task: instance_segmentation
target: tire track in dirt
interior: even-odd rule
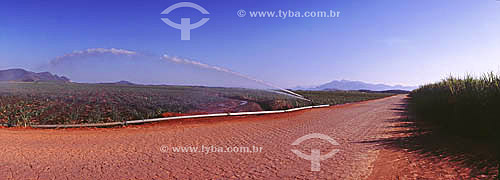
[[[394,96],[388,98],[328,108],[314,109],[290,113],[259,116],[211,118],[204,119],[175,121],[122,128],[49,130],[0,129],[0,168],[0,179],[75,179],[123,179],[128,178],[151,179],[182,179],[193,178],[197,179],[244,178],[277,179],[289,178],[310,179],[362,179],[369,176],[379,148],[373,144],[359,143],[360,142],[378,138],[385,132],[386,120],[397,116],[391,109],[405,96]],[[253,147],[262,147],[262,153],[164,153],[159,150],[164,145],[171,147],[182,146]],[[309,155],[311,148],[321,149],[321,153],[325,154],[333,149],[340,149],[341,151],[329,159],[321,161],[321,172],[310,172],[310,161],[302,159],[292,153],[290,149],[298,149]],[[320,140],[308,140],[296,147],[290,145],[295,139],[310,133],[321,133],[330,136],[340,143],[339,147]]]

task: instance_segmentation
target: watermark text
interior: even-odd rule
[[[254,146],[241,146],[227,147],[210,145],[192,146],[168,146],[164,145],[160,147],[160,151],[164,153],[202,153],[206,154],[213,153],[261,153],[263,149],[262,147]]]

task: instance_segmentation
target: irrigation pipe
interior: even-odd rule
[[[255,115],[271,114],[280,113],[284,113],[303,110],[308,109],[317,108],[321,108],[331,106],[327,104],[326,105],[310,106],[295,108],[285,110],[267,111],[246,112],[228,113],[205,114],[201,115],[195,115],[181,116],[161,118],[149,119],[139,120],[135,120],[120,122],[103,123],[89,124],[75,124],[67,125],[63,124],[57,125],[31,125],[32,128],[71,128],[94,127],[108,127],[133,124],[140,124],[154,122],[166,121],[170,120],[183,119],[202,118],[211,117],[236,116]]]

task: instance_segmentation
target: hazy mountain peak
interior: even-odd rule
[[[309,88],[307,89],[314,90],[367,90],[376,91],[397,90],[408,90],[410,91],[417,88],[418,87],[411,86],[407,86],[397,85],[393,86],[384,84],[375,84],[367,83],[360,81],[356,81],[341,79],[343,80],[334,80],[330,82],[317,86],[313,88]]]
[[[63,76],[59,77],[61,76],[54,75],[48,72],[43,72],[39,73],[31,72],[23,69],[17,68],[13,68],[15,69],[0,70],[0,81],[5,81],[26,82],[31,82],[48,81],[67,82],[71,81],[69,79]]]

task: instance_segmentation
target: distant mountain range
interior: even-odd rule
[[[46,72],[37,73],[29,71],[22,69],[8,69],[6,70],[0,70],[0,82],[62,82],[66,83],[71,82],[69,78],[63,76],[59,76]],[[137,84],[127,81],[117,81],[119,82],[101,83],[96,83],[99,84],[122,85],[137,85]]]
[[[139,85],[128,81],[117,81],[119,82],[105,83],[99,83],[97,84],[101,84],[116,85]]]
[[[292,89],[297,90],[350,90],[373,91],[378,91],[399,90],[410,91],[419,88],[414,86],[403,86],[399,85],[393,86],[382,84],[372,84],[359,81],[340,80],[335,80],[328,83],[319,86],[297,87]],[[70,82],[70,79],[65,77],[52,74],[48,72],[43,72],[37,73],[29,71],[22,69],[9,69],[7,70],[0,70],[0,82],[4,81],[17,82],[45,82],[49,81],[54,82]],[[120,82],[104,83],[98,83],[101,84],[107,84],[130,85],[137,85],[127,81],[118,81]]]
[[[54,75],[48,72],[34,73],[36,72],[27,71],[23,69],[9,69],[7,70],[0,70],[0,81],[22,82],[44,82],[49,81],[66,82],[70,82],[70,80],[64,76],[60,76]]]
[[[298,87],[293,89],[300,90],[362,90],[377,91],[398,90],[403,90],[410,91],[415,89],[419,87],[413,86],[403,86],[399,85],[393,86],[382,84],[372,84],[359,81],[340,80],[335,80],[328,83],[314,87]]]

